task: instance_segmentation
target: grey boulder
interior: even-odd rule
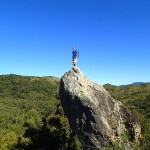
[[[103,147],[114,146],[118,147],[123,147],[126,149],[132,149],[132,143],[138,143],[140,139],[141,133],[141,127],[139,122],[135,115],[125,106],[120,102],[112,98],[102,85],[97,84],[91,81],[81,72],[79,67],[74,66],[70,71],[65,73],[61,79],[60,88],[60,96],[62,105],[64,112],[68,119],[71,128],[77,135],[79,139],[82,144],[84,149],[100,149]]]

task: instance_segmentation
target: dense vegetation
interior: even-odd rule
[[[67,119],[64,115],[62,108],[60,104],[59,95],[59,79],[52,77],[29,77],[14,75],[1,75],[0,78],[0,149],[3,150],[13,149],[20,150],[50,150],[48,149],[57,150],[81,150],[81,145],[76,137],[70,129]],[[142,127],[142,137],[141,141],[140,150],[148,150],[150,146],[150,84],[134,85],[124,87],[114,86],[108,84],[104,86],[111,96],[120,101],[121,101],[136,113],[136,114],[140,120]]]
[[[0,78],[0,150],[15,149],[21,150],[26,149],[42,150],[49,149],[79,149],[80,144],[75,136],[70,129],[67,119],[65,118],[61,107],[58,93],[59,87],[59,79],[52,77],[28,77],[13,75],[1,75]]]

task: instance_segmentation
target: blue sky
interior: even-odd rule
[[[76,46],[80,53],[78,65],[83,72],[92,80],[100,84],[110,83],[115,85],[126,84],[139,81],[146,82],[150,82],[150,65],[149,61],[150,55],[150,0],[0,0],[0,74],[10,74],[10,73],[22,75],[45,76],[52,76],[61,77],[64,73],[72,68],[72,46]]]

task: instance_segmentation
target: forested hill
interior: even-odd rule
[[[50,112],[54,112],[56,108],[55,104],[58,96],[59,83],[59,79],[52,77],[30,77],[15,75],[4,75],[0,76],[0,110],[2,115],[1,118],[5,118],[4,121],[6,119],[12,120],[12,122],[20,121],[16,119],[16,115],[20,114],[23,115],[24,111],[30,110],[32,108],[40,112],[40,115],[45,115]],[[10,119],[9,117],[11,113],[11,115],[15,115],[10,117],[12,118]],[[23,116],[17,119],[22,119]],[[3,115],[5,114],[6,116]]]
[[[59,98],[59,85],[60,79],[53,77],[42,77],[22,76],[16,75],[10,74],[12,75],[0,75],[0,149],[6,150],[9,149],[23,150],[32,149],[39,150],[37,149],[45,150],[52,149],[56,150],[59,149],[80,150],[80,144],[78,140],[75,135],[71,131],[67,120],[63,113]],[[150,84],[146,84],[133,86],[120,87],[107,84],[108,85],[103,85],[109,93],[116,99],[121,101],[131,109],[137,114],[142,124],[142,140],[140,150],[147,150],[150,146]]]
[[[51,113],[54,113],[56,110],[58,101],[59,79],[58,79],[54,77],[40,77],[22,76],[16,75],[10,74],[12,75],[1,75],[0,78],[0,149],[13,149],[15,145],[17,145],[19,141],[20,146],[22,143],[22,148],[28,149],[30,144],[34,142],[30,135],[23,135],[27,133],[29,134],[29,129],[32,129],[37,130],[41,128],[43,123],[41,118],[44,118]],[[33,136],[37,136],[36,133],[32,134]]]
[[[0,149],[4,150],[11,149],[42,149],[67,149],[65,148],[72,149],[77,149],[77,146],[80,144],[74,135],[73,136],[67,120],[64,116],[59,102],[59,83],[60,79],[53,77],[42,77],[22,76],[16,75],[10,74],[12,75],[1,75],[0,78]]]
[[[54,97],[58,94],[59,80],[59,78],[53,77],[37,77],[27,76],[23,76],[11,74],[9,75],[1,75],[0,78],[0,97],[18,98],[24,99],[35,100],[39,99],[41,100],[46,98],[47,99]]]

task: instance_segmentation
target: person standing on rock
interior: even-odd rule
[[[72,53],[72,61],[74,66],[76,66],[77,61],[79,57],[79,51],[76,50],[76,47],[73,47],[72,50],[73,50]]]

